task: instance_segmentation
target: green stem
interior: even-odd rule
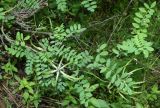
[[[85,72],[88,74],[93,76],[101,81],[105,83],[109,81],[107,81],[103,80],[94,74],[89,72]]]

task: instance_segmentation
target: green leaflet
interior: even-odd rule
[[[5,17],[5,13],[2,11],[5,9],[1,8],[0,9],[0,20],[3,20]]]
[[[101,99],[91,98],[90,101],[94,107],[95,106],[97,108],[110,108],[107,102]]]
[[[97,2],[94,0],[83,0],[81,3],[88,11],[93,12],[94,12],[97,7]]]
[[[57,5],[57,9],[63,12],[67,11],[67,1],[65,0],[56,0]]]

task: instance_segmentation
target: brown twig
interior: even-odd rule
[[[107,43],[108,44],[116,30],[117,30],[118,26],[121,22],[123,19],[123,15],[125,15],[125,14],[128,9],[130,5],[133,1],[134,0],[130,0],[130,1],[125,9],[122,14],[122,15],[118,21],[118,22],[114,28],[111,34],[110,35],[108,40]]]
[[[49,35],[49,36],[54,34],[50,32],[42,32],[38,31],[26,30],[17,29],[15,30],[22,31],[27,33],[40,34],[45,35]]]
[[[120,16],[121,15],[117,15],[113,16],[102,21],[97,21],[91,22],[89,26],[86,28],[91,28],[97,26],[97,25],[101,25],[101,24],[105,25],[106,23],[107,22],[111,20]]]
[[[5,85],[1,84],[3,88],[3,89],[11,99],[15,104],[16,104],[17,108],[21,107],[20,106],[16,101],[13,95],[12,94]]]

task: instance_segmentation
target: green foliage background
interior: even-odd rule
[[[159,36],[160,12],[159,1],[151,0],[17,0],[4,0],[0,2],[0,44],[0,99],[0,108],[3,103],[8,108],[45,108],[46,106],[50,108],[133,108],[159,108],[160,106],[159,76],[160,68],[160,40]]]

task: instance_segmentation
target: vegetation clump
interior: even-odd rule
[[[0,77],[0,108],[44,108],[46,107],[51,108],[55,107],[56,108],[159,108],[160,104],[159,100],[160,96],[159,84],[160,60],[159,47],[160,49],[159,27],[160,21],[160,12],[159,1],[147,0],[128,1],[124,0],[69,0],[22,0],[18,1],[14,0],[4,0],[0,2]]]

